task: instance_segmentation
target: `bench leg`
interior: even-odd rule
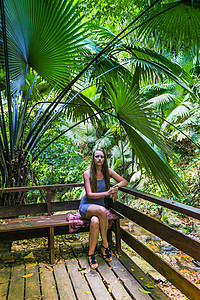
[[[49,236],[48,240],[50,251],[50,260],[51,264],[54,264],[55,262],[55,255],[54,240],[54,228],[52,225],[49,229]]]
[[[109,244],[112,243],[112,231],[110,228],[107,232],[107,239]]]
[[[121,248],[121,242],[120,227],[120,220],[118,219],[114,221],[115,231],[116,248],[118,254],[120,255],[122,251]]]

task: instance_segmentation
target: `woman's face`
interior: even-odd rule
[[[104,161],[104,153],[102,151],[98,150],[97,149],[94,153],[94,159],[95,165],[103,165]]]

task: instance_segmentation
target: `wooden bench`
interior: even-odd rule
[[[48,237],[48,241],[50,250],[50,260],[53,265],[55,261],[54,236],[56,235],[69,234],[69,229],[70,223],[67,217],[70,214],[68,213],[78,209],[80,201],[76,200],[77,201],[55,202],[51,202],[39,204],[35,204],[21,205],[9,207],[0,207],[0,218],[4,218],[0,222],[0,241],[10,241],[17,240],[40,237]],[[108,239],[110,243],[112,239],[112,230],[115,232],[116,248],[117,253],[121,253],[120,224],[120,220],[123,216],[112,211],[113,222],[112,227],[108,232]],[[89,231],[89,226],[85,228],[81,227],[76,233],[81,232],[85,232]]]

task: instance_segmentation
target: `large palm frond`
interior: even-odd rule
[[[199,54],[200,38],[200,4],[198,0],[190,1],[185,0],[183,1],[169,1],[169,3],[160,5],[152,9],[152,12],[149,18],[153,16],[158,15],[146,23],[139,29],[139,38],[146,40],[153,38],[158,48],[164,49],[175,50],[177,53],[181,48],[186,49],[190,49],[197,55]],[[159,14],[166,9],[172,6],[177,3],[181,3],[179,5],[161,14]]]
[[[130,142],[134,150],[136,155],[139,159],[141,166],[145,168],[150,177],[152,174],[153,176],[162,189],[162,185],[163,186],[170,189],[177,196],[182,190],[183,186],[181,181],[176,173],[172,169],[162,155],[153,148],[134,128],[128,125],[128,124],[121,120],[121,122],[129,137]]]
[[[44,1],[36,0],[25,1],[5,0],[5,15],[7,35],[9,60],[10,71],[12,79],[18,82],[19,86],[24,79],[26,71],[27,65],[36,71],[48,81],[53,84],[57,84],[63,86],[72,79],[73,74],[77,73],[87,60],[83,51],[84,41],[86,34],[80,13],[77,9],[77,4],[74,5],[74,1],[62,1],[48,0]]]
[[[162,75],[166,75],[166,76],[174,81],[178,84],[182,86],[182,87],[191,91],[188,87],[188,82],[191,82],[191,78],[189,74],[177,63],[169,59],[153,50],[147,48],[136,46],[128,45],[124,45],[121,51],[127,51],[130,55],[130,63],[140,66],[141,70],[140,71],[144,79],[149,78],[155,78],[155,73],[157,72]]]
[[[108,96],[114,107],[118,120],[123,126],[127,133],[132,146],[143,167],[147,170],[148,173],[151,173],[159,184],[163,184],[175,192],[178,186],[180,187],[180,181],[175,173],[169,167],[165,160],[154,148],[154,144],[165,153],[173,158],[173,154],[172,152],[164,140],[153,112],[150,108],[148,102],[143,98],[139,94],[138,86],[131,81],[131,78],[122,78],[118,77],[118,80],[112,81],[111,84],[107,84],[107,90]]]

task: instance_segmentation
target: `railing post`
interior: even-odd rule
[[[120,225],[120,220],[118,219],[114,221],[115,235],[116,244],[116,248],[118,255],[120,255],[122,251],[121,248],[121,240]]]
[[[48,241],[50,250],[50,258],[51,264],[54,264],[55,262],[55,255],[54,240],[54,226],[50,226],[49,231]]]
[[[51,201],[51,190],[49,189],[47,189],[47,214],[50,216],[52,212]]]

